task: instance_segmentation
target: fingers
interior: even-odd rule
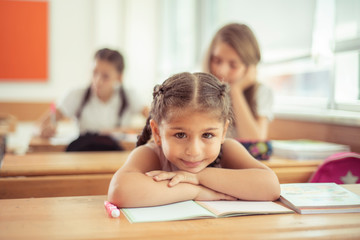
[[[144,174],[150,177],[153,177],[163,172],[164,171],[161,171],[157,170],[159,171],[153,171],[147,172]]]
[[[147,176],[152,177],[155,181],[159,181],[168,180],[172,179],[176,174],[172,172],[158,171],[153,171],[145,173]]]
[[[146,172],[145,175],[151,177],[156,181],[159,181],[170,180],[168,184],[169,187],[173,187],[179,183],[184,182],[194,184],[196,185],[199,184],[195,174],[192,174],[184,172],[179,171],[175,172],[169,172],[157,170],[155,171]]]
[[[172,187],[181,182],[184,180],[185,180],[185,179],[184,175],[177,175],[173,177],[169,183],[169,187]]]

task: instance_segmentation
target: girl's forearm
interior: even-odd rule
[[[230,195],[242,200],[261,200],[265,201],[269,200],[272,201],[278,199],[280,194],[280,188],[277,176],[271,170],[263,169],[234,169],[212,168],[205,168],[204,170],[198,173],[198,178],[200,184],[215,191]]]
[[[168,181],[155,182],[152,178],[137,172],[125,172],[127,173],[115,174],[109,186],[108,200],[119,207],[139,207],[160,205],[193,199],[195,199],[198,194],[200,186],[186,183],[180,183],[173,187],[168,186]]]
[[[231,89],[230,91],[230,95],[232,102],[233,106],[234,118],[238,137],[240,138],[249,139],[260,139],[263,137],[260,131],[255,118],[254,117],[250,109],[242,92],[237,89]]]

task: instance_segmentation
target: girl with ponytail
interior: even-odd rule
[[[76,121],[79,129],[80,136],[68,145],[66,151],[98,151],[121,150],[117,140],[112,138],[111,134],[115,132],[121,132],[122,130],[131,128],[131,120],[136,116],[140,116],[145,104],[140,104],[137,98],[135,102],[134,92],[130,94],[123,88],[123,74],[125,66],[124,58],[119,51],[106,48],[97,50],[94,56],[94,64],[92,72],[91,82],[88,86],[74,89],[70,91],[57,103],[52,112],[47,112],[39,122],[39,135],[44,138],[48,138],[52,137],[56,134],[57,122],[65,118],[71,118]]]

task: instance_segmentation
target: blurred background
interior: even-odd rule
[[[100,48],[105,47],[116,49],[124,54],[126,64],[124,81],[125,87],[140,94],[150,102],[154,84],[162,82],[172,74],[182,71],[201,71],[201,64],[212,37],[221,26],[231,22],[247,23],[255,33],[260,45],[263,57],[259,69],[259,80],[270,86],[275,91],[275,119],[290,119],[353,127],[350,132],[357,131],[357,135],[352,135],[351,142],[360,135],[360,12],[360,0],[354,0],[170,0],[49,0],[33,2],[43,4],[47,10],[45,27],[47,39],[46,51],[47,67],[43,77],[29,79],[14,77],[7,77],[1,73],[8,67],[0,63],[0,112],[9,112],[17,117],[18,121],[25,124],[32,121],[48,108],[50,104],[74,87],[87,85],[90,81],[94,52]],[[12,37],[3,35],[5,27],[11,27],[11,21],[4,24],[4,14],[0,14],[1,28],[0,53],[9,48],[9,43],[4,40]],[[5,12],[6,2],[14,2],[1,0],[0,6]]]

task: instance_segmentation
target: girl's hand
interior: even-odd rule
[[[235,89],[242,90],[242,91],[246,89],[253,84],[256,80],[257,74],[257,70],[256,65],[252,65],[248,66],[244,73],[244,75],[239,79],[232,81],[230,81],[228,82],[232,90],[233,88]]]
[[[232,196],[228,195],[227,195],[223,193],[217,192],[211,189],[201,186],[199,186],[199,192],[195,199],[193,200],[204,201],[210,201],[221,200],[225,200],[234,201],[238,199]]]
[[[196,174],[191,173],[184,171],[167,172],[158,170],[159,171],[151,171],[146,173],[147,176],[152,177],[155,181],[159,181],[170,180],[168,185],[170,186],[168,187],[172,187],[179,183],[188,183],[196,185],[200,184],[199,183],[198,179]]]
[[[56,133],[56,126],[53,124],[50,123],[45,125],[40,126],[40,136],[44,138],[48,138],[53,137]]]

